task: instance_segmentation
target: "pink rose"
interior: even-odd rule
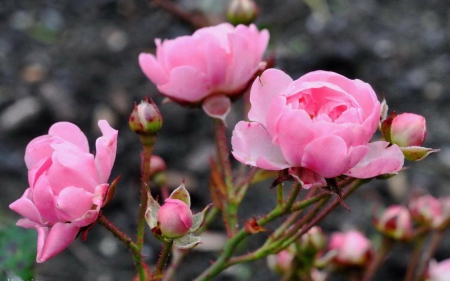
[[[369,143],[377,128],[380,117],[380,104],[371,86],[359,80],[351,80],[334,72],[320,71],[311,72],[294,81],[284,72],[274,69],[269,69],[253,82],[250,94],[251,109],[248,115],[251,122],[239,121],[234,130],[232,140],[233,154],[236,159],[243,163],[269,170],[279,170],[290,168],[290,172],[306,182],[325,182],[324,178],[332,178],[343,174],[358,178],[369,178],[382,174],[398,172],[403,167],[404,157],[400,149],[395,145],[388,147],[389,143],[382,141]]]
[[[223,23],[216,26],[199,29],[190,36],[182,36],[172,40],[162,41],[156,38],[156,56],[145,53],[139,54],[139,64],[144,73],[158,88],[163,94],[175,101],[182,103],[194,104],[202,102],[206,97],[219,94],[228,96],[238,94],[245,89],[250,80],[261,67],[261,60],[268,43],[269,35],[267,29],[259,32],[255,25],[246,26],[242,25],[235,27],[228,23]]]
[[[370,260],[372,256],[372,249],[371,242],[363,234],[358,231],[353,230],[345,233],[338,232],[331,235],[329,245],[329,250],[335,252],[335,256],[334,261],[340,265],[351,266],[355,265],[360,266],[367,264]]]
[[[117,138],[117,130],[112,129],[104,119],[98,122],[103,135],[96,140],[96,157],[90,153],[87,138],[76,125],[66,122],[60,122],[53,125],[49,130],[49,134],[37,137],[28,144],[25,154],[25,162],[29,170],[28,174],[29,186],[21,198],[12,203],[9,207],[24,217],[18,221],[17,225],[26,228],[35,228],[38,233],[37,262],[41,263],[61,252],[74,240],[81,228],[94,222],[97,218],[108,186],[107,182],[116,156]]]

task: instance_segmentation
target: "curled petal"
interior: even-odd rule
[[[36,229],[38,233],[38,243],[37,256],[36,261],[40,263],[44,262],[50,258],[56,255],[62,251],[69,246],[71,242],[75,239],[78,232],[80,228],[69,223],[57,223],[50,229],[47,227],[43,227],[37,226]]]
[[[233,132],[232,140],[231,141],[233,150],[232,153],[237,160],[245,164],[250,165],[269,170],[281,170],[290,167],[284,158],[279,147],[273,144],[270,136],[264,128],[259,123],[253,122],[247,122],[241,121],[236,126]]]
[[[229,98],[227,96],[223,95],[217,95],[206,98],[203,103],[202,107],[205,112],[208,116],[222,120],[222,121],[226,126],[225,119],[226,117],[230,111],[231,107],[231,102]]]
[[[51,126],[49,130],[49,135],[58,137],[77,146],[84,152],[89,152],[89,146],[88,141],[84,133],[80,129],[79,127],[74,124],[67,122],[58,122]]]
[[[25,191],[21,198],[20,198],[14,202],[9,205],[9,208],[14,211],[31,221],[41,224],[43,224],[43,222],[38,210],[32,200],[31,188],[29,188],[25,190]]]
[[[37,165],[37,164],[45,159],[51,158],[51,156],[54,150],[50,145],[55,139],[54,137],[48,135],[44,135],[34,138],[27,146],[25,152],[25,157],[24,157],[27,168],[31,169]]]
[[[110,126],[106,120],[99,120],[98,124],[104,136],[98,138],[96,142],[96,147],[95,164],[97,171],[100,183],[106,183],[109,177],[115,160],[117,148],[117,143],[118,131],[110,127]]]
[[[139,56],[139,64],[141,68],[144,73],[150,80],[156,84],[165,84],[167,83],[169,79],[167,75],[160,65],[159,65],[154,56],[155,55],[145,53],[141,53]]]
[[[393,145],[388,148],[389,143],[384,141],[377,141],[379,142],[370,143],[366,146],[370,149],[366,156],[356,165],[344,174],[352,177],[359,178],[371,178],[379,175],[386,174],[393,174],[397,173],[402,169],[404,162],[404,156],[401,150],[397,145]]]

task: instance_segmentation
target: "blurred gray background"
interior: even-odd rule
[[[24,251],[34,258],[35,231],[18,228],[12,225],[19,216],[7,208],[9,204],[20,197],[27,187],[27,171],[23,161],[25,146],[34,137],[44,134],[55,121],[69,121],[75,123],[88,135],[92,149],[95,140],[100,134],[96,124],[98,119],[107,119],[119,132],[118,154],[111,178],[123,174],[115,198],[104,210],[104,214],[133,237],[137,212],[139,181],[139,139],[127,129],[128,116],[135,103],[150,95],[160,104],[162,97],[141,72],[137,62],[139,52],[154,52],[154,38],[171,38],[192,33],[194,29],[190,24],[145,0],[0,0],[0,233],[13,229],[18,234],[30,235]],[[437,196],[450,195],[449,177],[450,157],[450,2],[443,0],[355,0],[304,1],[300,0],[256,0],[261,9],[256,24],[270,31],[271,39],[268,54],[274,54],[276,67],[283,69],[295,79],[308,71],[320,69],[336,71],[351,78],[358,78],[371,84],[381,99],[385,95],[391,110],[398,112],[413,112],[426,116],[428,128],[427,147],[440,148],[440,152],[418,163],[406,163],[411,168],[389,181],[372,181],[347,200],[351,213],[340,208],[320,225],[328,232],[356,227],[370,235],[375,234],[371,222],[374,207],[397,203],[406,203],[409,195],[428,193]],[[164,119],[164,126],[159,136],[155,152],[167,161],[171,186],[177,186],[183,177],[192,193],[194,209],[199,210],[211,201],[207,190],[210,154],[214,153],[212,123],[201,110],[184,108],[174,103],[160,106]],[[96,280],[100,281],[131,280],[134,275],[134,268],[128,251],[100,226],[95,226],[84,244],[79,238],[63,253],[43,264],[35,265],[35,280]],[[221,248],[220,224],[216,224],[203,250],[192,251],[174,280],[191,280],[207,267],[217,255],[209,249]],[[278,280],[277,276],[269,272],[264,260],[236,267],[213,280]],[[262,214],[272,206],[274,194],[267,183],[249,194],[241,211],[241,222],[248,217]],[[375,280],[400,280],[403,275],[411,246],[398,245]],[[225,0],[179,0],[175,2],[188,11],[205,13],[213,24],[224,20]],[[0,240],[0,278],[9,278],[16,268],[6,265],[9,256],[24,244],[12,238]],[[145,253],[150,264],[156,262],[160,245],[149,233]],[[435,257],[439,260],[450,257],[450,239],[444,239]],[[227,120],[230,134],[235,123],[243,118],[239,103]],[[259,239],[244,242],[244,246],[255,248]]]

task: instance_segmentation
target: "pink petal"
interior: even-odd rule
[[[163,93],[169,97],[172,97],[178,100],[190,102],[198,102],[210,94],[210,85],[205,74],[198,69],[191,66],[181,66],[177,67],[170,72],[170,79],[168,83],[162,85],[158,85],[158,89]]]
[[[41,226],[43,225],[34,221],[32,221],[28,219],[20,219],[16,222],[16,226],[18,226],[24,228],[36,228],[36,226]]]
[[[99,183],[97,172],[93,155],[88,153],[75,153],[72,151],[66,150],[56,151],[52,155],[53,164],[48,171],[47,177],[55,195],[58,195],[61,190],[68,186],[75,186],[83,188],[87,191],[93,193],[95,188]]]
[[[56,198],[56,206],[58,214],[60,221],[72,221],[81,217],[90,210],[93,204],[93,194],[84,190],[83,188],[79,188],[71,186],[63,189]]]
[[[40,177],[49,169],[52,164],[52,162],[51,158],[46,158],[41,160],[41,162],[37,163],[33,168],[29,169],[28,174],[28,181],[30,186],[33,190],[36,180]]]
[[[44,135],[36,138],[31,141],[27,146],[25,152],[25,157],[24,157],[27,168],[30,169],[34,167],[38,163],[44,159],[50,158],[53,152],[53,148],[49,145],[56,139],[53,137],[48,135]]]
[[[115,160],[117,148],[117,143],[118,131],[110,127],[110,126],[106,120],[99,120],[98,124],[104,136],[98,138],[96,142],[96,147],[95,164],[97,171],[100,183],[106,183],[108,180]]]
[[[271,103],[274,98],[279,95],[284,93],[287,89],[292,80],[288,75],[281,71],[276,69],[268,69],[259,77],[255,79],[251,88],[250,95],[250,101],[252,106],[248,114],[249,119],[260,123],[266,128],[266,117],[269,113],[273,114],[274,112],[268,110]]]
[[[36,262],[40,263],[44,262],[50,258],[56,255],[62,251],[69,246],[71,242],[75,239],[78,232],[79,232],[80,228],[69,223],[56,223],[50,230],[46,227],[36,227],[38,234],[38,246]]]
[[[165,71],[157,61],[153,54],[142,53],[140,54],[139,55],[139,65],[144,74],[155,84],[158,85],[167,83],[169,79],[168,76]]]
[[[226,82],[227,68],[225,67],[228,63],[229,58],[226,52],[223,47],[219,46],[216,42],[208,42],[205,47],[204,54],[206,61],[206,73],[207,78],[210,83],[212,89],[216,92],[222,91],[226,93],[229,89]]]
[[[247,122],[241,121],[235,127],[231,141],[233,150],[232,153],[237,160],[245,164],[259,167],[264,169],[273,170],[281,170],[290,167],[284,158],[279,147],[273,144],[270,136],[264,128],[259,123],[253,122]]]
[[[336,136],[328,136],[316,139],[310,143],[305,148],[301,167],[305,167],[314,171],[326,178],[332,178],[341,175],[357,163],[367,154],[369,149],[365,146],[352,147],[349,149],[344,141],[340,138]]]
[[[64,140],[73,144],[80,148],[84,152],[89,152],[89,146],[88,141],[84,133],[80,129],[79,127],[71,123],[67,122],[58,122],[51,126],[49,130],[50,135],[59,137]]]
[[[226,117],[230,111],[231,107],[231,102],[229,98],[227,96],[223,95],[216,95],[206,98],[202,104],[202,108],[208,116],[222,120],[222,121],[226,126],[225,119]]]
[[[55,210],[55,206],[54,195],[50,185],[45,174],[38,179],[34,187],[33,198],[34,203],[40,214],[44,220],[49,222],[52,224],[59,221],[58,217]]]
[[[29,187],[20,198],[9,205],[9,208],[24,217],[31,221],[41,224],[43,224],[43,221],[40,214],[38,210],[32,201],[32,197],[31,190]]]
[[[404,163],[404,156],[401,150],[397,145],[393,145],[388,148],[389,143],[384,141],[377,141],[379,142],[369,143],[367,146],[370,150],[364,158],[356,165],[344,174],[352,177],[359,178],[371,178],[379,175],[386,174],[395,174],[399,172],[402,168]]]

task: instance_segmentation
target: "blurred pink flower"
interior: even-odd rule
[[[409,205],[409,210],[412,218],[419,223],[425,225],[429,227],[433,227],[438,225],[443,214],[443,209],[440,201],[432,196],[430,195],[426,195],[419,197],[412,200]]]
[[[188,205],[181,200],[168,198],[158,211],[157,216],[157,222],[160,228],[162,235],[168,238],[175,238],[180,237],[188,233],[193,223],[193,215]]]
[[[439,263],[434,260],[430,261],[430,262],[426,275],[426,281],[449,281],[450,279],[450,259],[446,259],[446,260],[439,262]]]
[[[162,41],[156,38],[156,55],[145,53],[139,54],[139,64],[145,75],[157,86],[158,90],[171,99],[180,103],[195,104],[200,103],[207,97],[213,95],[224,95],[229,96],[241,93],[258,70],[262,67],[261,60],[268,44],[269,34],[267,30],[259,31],[255,25],[246,26],[242,25],[235,27],[228,23],[223,23],[216,26],[199,29],[190,36],[182,36],[175,39]]]
[[[409,210],[405,207],[400,205],[392,205],[385,210],[379,217],[375,219],[375,225],[376,229],[385,235],[398,240],[406,240],[410,238],[412,234],[412,221]]]
[[[352,230],[344,233],[341,232],[333,233],[330,238],[329,246],[329,250],[335,252],[335,256],[334,260],[338,265],[345,266],[362,266],[368,263],[372,256],[372,248],[370,240],[366,238],[363,234],[356,230]]]
[[[250,94],[251,109],[248,115],[251,122],[239,121],[234,130],[232,140],[233,154],[236,159],[243,163],[269,170],[278,170],[299,167],[314,171],[319,177],[331,178],[344,174],[357,178],[369,178],[388,173],[396,173],[402,168],[404,160],[403,154],[396,144],[388,147],[389,142],[381,141],[369,143],[377,128],[380,117],[380,104],[371,86],[359,80],[351,80],[334,72],[320,71],[311,72],[294,81],[284,72],[274,69],[269,69],[253,82]],[[301,169],[291,170],[291,174],[296,174],[300,178],[308,174],[306,182],[315,177]]]
[[[49,134],[37,137],[28,144],[25,154],[25,163],[29,170],[28,175],[29,187],[21,198],[10,204],[10,208],[24,217],[18,221],[17,225],[26,228],[35,228],[38,233],[37,262],[41,263],[61,252],[74,240],[81,228],[94,222],[97,218],[105,196],[108,186],[107,182],[116,156],[117,138],[117,130],[112,129],[105,119],[97,122],[103,134],[96,142],[96,157],[90,153],[87,138],[76,125],[66,122],[60,122],[53,125],[49,130]]]

